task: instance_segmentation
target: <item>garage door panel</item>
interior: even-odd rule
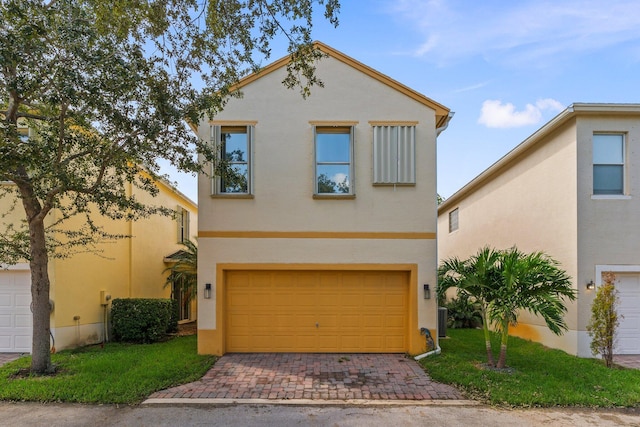
[[[636,275],[620,274],[617,278],[615,286],[618,291],[619,303],[617,308],[620,319],[614,352],[618,354],[640,354],[640,276]]]
[[[406,340],[408,320],[408,272],[368,271],[227,271],[225,285],[226,302],[225,307],[227,322],[225,331],[227,352],[255,352],[266,351],[289,352],[403,352],[407,350]]]
[[[30,311],[31,294],[30,289],[30,275],[29,271],[21,270],[0,271],[0,352],[30,352],[32,339],[32,315]]]
[[[15,326],[19,328],[30,328],[31,326],[32,320],[32,316],[30,315],[16,315],[15,318]]]

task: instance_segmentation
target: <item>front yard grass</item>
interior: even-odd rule
[[[580,358],[569,355],[563,351],[551,349],[530,341],[510,337],[507,358],[508,370],[501,372],[486,369],[486,354],[482,330],[466,329],[448,329],[449,338],[440,340],[442,355],[426,357],[421,363],[433,380],[453,385],[465,392],[469,398],[477,399],[491,404],[524,407],[533,406],[634,407],[640,405],[640,370],[619,368],[607,369],[601,360]],[[496,355],[500,345],[497,334],[491,344]]]
[[[30,366],[31,357],[23,357],[0,368],[0,400],[55,402],[108,403],[131,404],[139,403],[153,392],[200,379],[215,362],[215,357],[198,355],[196,335],[181,337],[177,337],[165,342],[141,345],[114,343],[108,343],[103,347],[98,345],[62,352],[52,355],[52,360],[58,370],[54,376],[28,376],[23,378],[17,373]]]

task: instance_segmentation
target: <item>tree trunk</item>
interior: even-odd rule
[[[32,299],[31,307],[33,322],[31,372],[36,373],[49,373],[53,371],[50,353],[50,283],[48,273],[48,255],[46,241],[44,219],[50,209],[42,207],[34,193],[34,189],[27,178],[16,183],[19,189],[26,215],[29,230],[30,252],[31,291]],[[26,173],[22,170],[22,176],[27,177]]]
[[[493,356],[491,344],[491,338],[487,320],[484,308],[482,311],[483,331],[484,329],[485,344],[487,355],[487,362],[489,366],[494,367],[495,363]]]
[[[49,373],[53,371],[50,353],[50,283],[48,273],[48,256],[45,241],[45,230],[43,221],[36,220],[29,224],[31,251],[30,267],[31,271],[31,284],[33,323],[32,359],[31,368],[32,373]]]
[[[508,339],[508,332],[509,322],[503,322],[502,328],[501,339],[501,344],[499,357],[498,362],[496,366],[498,369],[502,369],[506,367],[506,359]]]

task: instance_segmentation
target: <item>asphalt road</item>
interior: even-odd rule
[[[0,402],[0,426],[63,426],[67,427],[82,426],[100,427],[106,426],[281,426],[361,426],[365,427],[384,426],[443,426],[447,427],[502,426],[640,426],[640,410],[542,409],[513,410],[492,408],[484,406],[447,406],[438,404],[426,406],[340,406],[244,405],[222,406],[198,405],[164,406],[130,406],[14,403]]]

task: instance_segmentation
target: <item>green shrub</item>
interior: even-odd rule
[[[447,326],[452,329],[469,328],[477,328],[482,326],[482,317],[480,304],[474,300],[470,299],[469,295],[460,292],[457,297],[444,304],[448,311]]]
[[[177,330],[176,301],[169,299],[155,299],[131,298],[129,299],[114,299],[111,311],[114,341],[119,341],[141,343],[152,343],[160,340],[169,332]]]
[[[591,319],[587,326],[587,330],[589,335],[592,339],[590,346],[593,356],[601,355],[607,367],[613,367],[614,345],[618,326],[620,321],[617,309],[619,302],[618,292],[615,287],[614,283],[616,279],[615,274],[607,272],[602,275],[605,283],[598,288],[591,309]]]

